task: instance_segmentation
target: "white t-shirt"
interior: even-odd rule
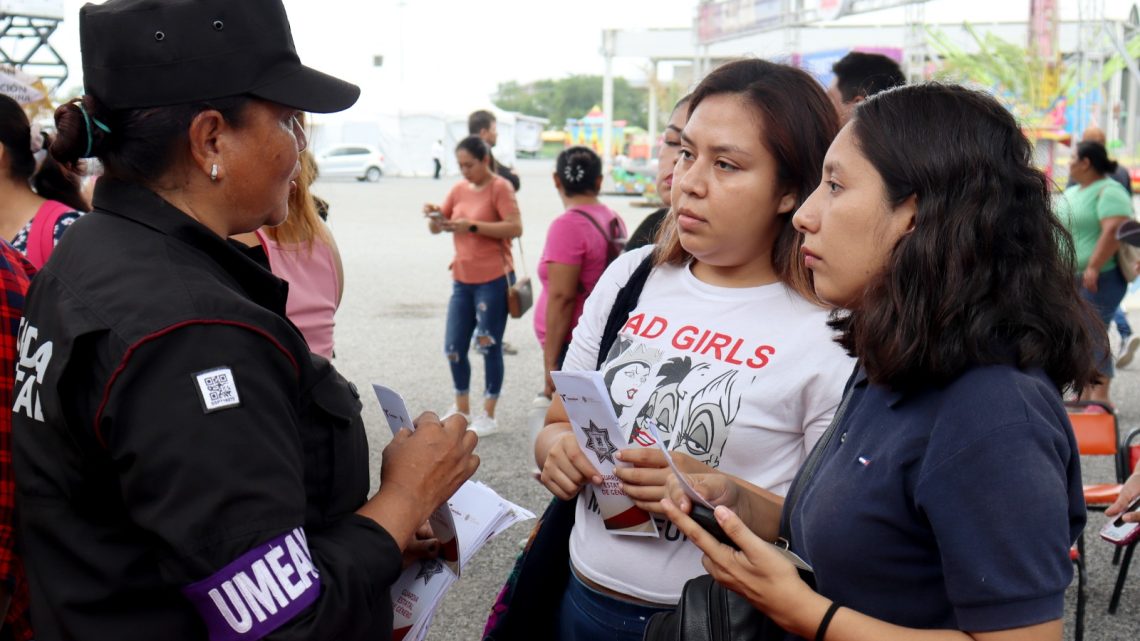
[[[702,282],[686,267],[661,266],[653,270],[603,369],[622,428],[626,430],[653,418],[669,447],[777,494],[785,494],[809,451],[829,425],[855,362],[834,341],[826,310],[806,300],[781,283],[751,288],[723,288]],[[581,493],[569,546],[573,566],[585,577],[615,591],[655,603],[676,604],[685,581],[703,573],[700,550],[686,540],[669,520],[657,516],[660,539],[608,534],[596,509],[589,485]],[[608,268],[587,301],[562,369],[569,371],[595,370],[602,332],[618,291],[652,248],[648,246],[621,256]]]

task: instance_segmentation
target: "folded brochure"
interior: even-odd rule
[[[606,529],[612,534],[654,537],[659,535],[656,523],[649,513],[635,505],[632,499],[623,492],[621,482],[614,473],[615,467],[630,467],[613,456],[629,441],[619,425],[601,374],[594,371],[583,372],[552,372],[551,374],[572,426],[573,432],[581,448],[603,479],[601,487],[592,487]]]
[[[518,522],[535,518],[533,513],[501,497],[493,489],[480,482],[467,480],[449,500],[434,511],[429,519],[434,534],[441,544],[440,557],[421,561],[410,565],[390,588],[394,611],[393,641],[420,641],[426,636],[435,612],[447,590],[459,577],[461,570],[484,544]],[[404,428],[414,430],[410,414],[402,397],[392,389],[379,385],[372,386],[393,434]]]

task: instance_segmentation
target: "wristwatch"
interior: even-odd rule
[[[472,223],[468,228],[469,233],[476,233],[478,232],[478,228],[477,224]]]

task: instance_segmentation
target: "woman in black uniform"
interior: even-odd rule
[[[353,105],[359,88],[300,65],[281,0],[113,0],[80,11],[86,95],[56,112],[59,137],[50,151],[65,165],[96,155],[107,169],[95,192],[95,212],[76,223],[35,280],[21,328],[14,419],[16,474],[37,638],[82,640],[383,639],[391,635],[389,590],[417,528],[476,469],[475,437],[457,417],[441,425],[434,415],[421,416],[415,435],[403,431],[385,450],[380,492],[368,500],[368,457],[357,392],[327,361],[310,353],[301,335],[285,316],[286,285],[243,255],[226,237],[283,221],[305,135],[296,122],[299,110],[331,113]]]

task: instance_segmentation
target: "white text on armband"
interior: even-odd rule
[[[40,389],[52,356],[53,345],[51,341],[44,341],[37,343],[39,329],[29,324],[26,318],[21,320],[18,336],[19,357],[15,375],[14,401],[12,411],[16,414],[22,415],[40,422],[44,422],[40,396]]]
[[[206,625],[210,641],[251,641],[262,638],[293,618],[318,599],[321,588],[319,573],[313,563],[303,529],[297,529],[257,546],[210,577],[186,587],[181,591],[195,606]]]

